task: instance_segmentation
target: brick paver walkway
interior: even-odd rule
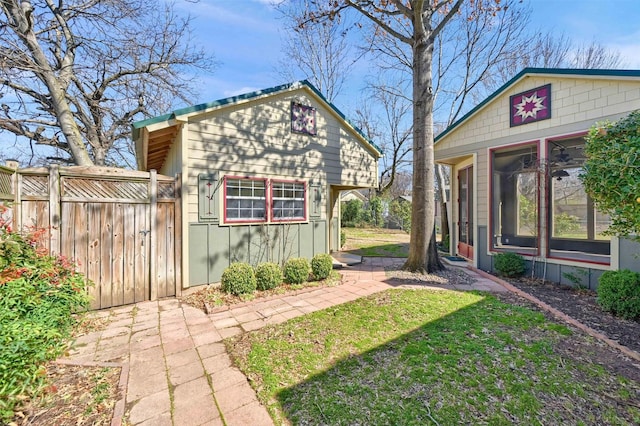
[[[222,342],[224,338],[319,310],[391,288],[386,282],[384,267],[404,261],[400,259],[367,258],[364,263],[341,270],[344,282],[340,286],[316,289],[236,306],[208,315],[175,299],[146,302],[96,313],[96,315],[109,317],[110,322],[105,330],[87,334],[77,339],[69,356],[60,362],[77,363],[113,363],[124,366],[122,385],[126,390],[124,399],[117,405],[113,425],[119,425],[125,412],[130,425],[178,426],[219,425],[273,425],[272,421],[265,408],[258,401],[245,376],[233,366]],[[506,291],[505,287],[473,271],[463,269],[477,280],[473,285],[439,286],[433,287],[455,290],[467,290]]]

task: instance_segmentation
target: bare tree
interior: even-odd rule
[[[187,101],[191,92],[184,72],[195,67],[210,70],[214,67],[213,58],[191,45],[189,19],[180,19],[173,12],[171,5],[160,6],[155,0],[112,0],[107,2],[95,0],[0,0],[0,37],[3,41],[0,51],[0,77],[2,102],[0,114],[0,129],[41,145],[52,147],[57,152],[55,160],[83,165],[101,165],[123,162],[125,158],[131,158],[130,125],[134,120],[164,112],[178,98]]]
[[[299,25],[298,18],[308,13],[313,8],[310,0],[289,2],[283,1],[277,7],[285,19],[287,29],[283,32],[282,43],[282,50],[283,56],[278,65],[277,72],[285,79],[289,81],[298,79],[301,74],[308,80],[331,102],[339,95],[349,77],[352,66],[366,53],[366,48],[356,51],[347,40],[347,36],[354,24],[347,22],[346,18],[338,16],[334,19],[325,21],[318,25]]]
[[[498,70],[501,81],[506,81],[525,67],[556,68],[609,69],[620,68],[624,66],[620,52],[606,47],[594,40],[588,44],[576,44],[563,33],[558,34],[550,32],[546,33],[539,32],[530,38],[529,46],[519,51]],[[492,85],[488,89],[495,89],[499,85]]]
[[[379,82],[369,83],[367,89],[371,96],[356,111],[356,123],[367,135],[370,139],[378,141],[383,154],[379,183],[377,190],[378,196],[384,196],[394,185],[395,180],[398,174],[411,164],[410,157],[412,132],[410,116],[411,110],[411,102],[396,93],[402,82]],[[370,107],[373,103],[377,106],[375,114]]]

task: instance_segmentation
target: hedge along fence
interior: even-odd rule
[[[92,299],[91,306],[94,310],[181,294],[181,222],[180,197],[181,179],[158,175],[155,171],[143,172],[97,167],[57,167],[18,169],[15,163],[7,167],[0,166],[0,201],[11,208],[10,216],[15,230],[48,230],[40,243],[54,256],[60,254],[75,261],[79,271],[95,284],[89,291]]]

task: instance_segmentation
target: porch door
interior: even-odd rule
[[[458,203],[459,207],[458,224],[458,242],[457,249],[458,255],[469,259],[473,259],[473,173],[473,167],[470,166],[458,172],[458,190],[459,198]]]

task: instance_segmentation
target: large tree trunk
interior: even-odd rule
[[[414,13],[413,78],[413,163],[412,223],[408,258],[403,268],[415,272],[433,272],[444,268],[438,257],[435,241],[435,187],[433,137],[433,104],[432,71],[433,40],[431,36],[430,18],[423,17],[421,13]],[[415,10],[423,10],[420,6]]]

